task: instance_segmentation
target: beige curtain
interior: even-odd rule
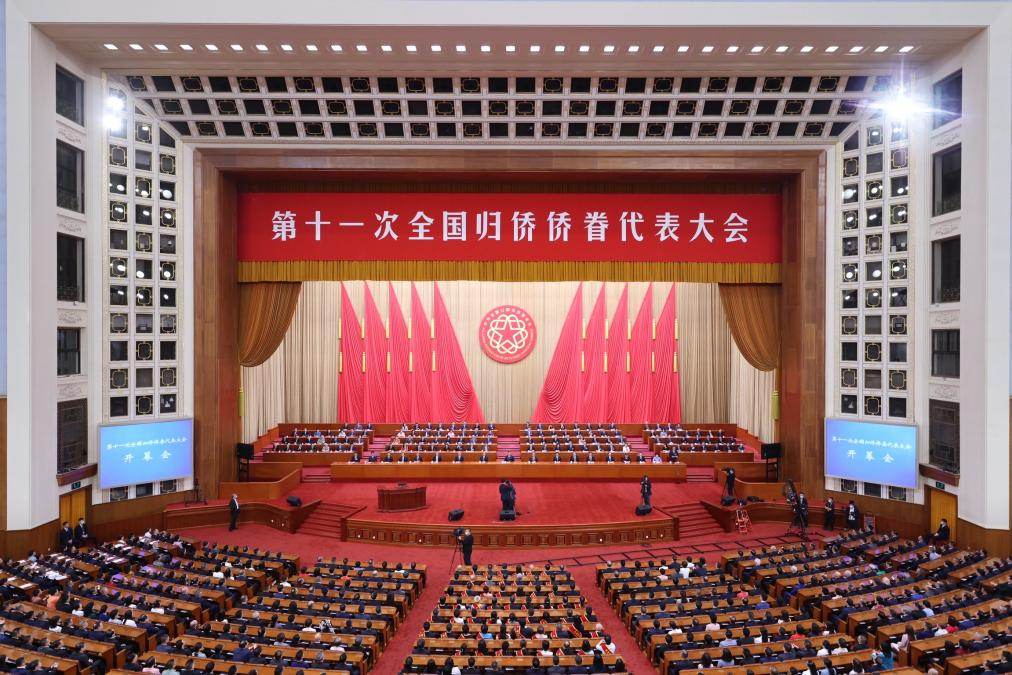
[[[764,442],[773,442],[775,429],[772,417],[772,393],[776,387],[776,371],[762,371],[757,369],[746,360],[732,339],[729,366],[729,415],[728,420],[745,429]]]
[[[720,296],[731,332],[736,344],[747,361],[759,370],[766,371],[774,370],[779,364],[780,334],[779,311],[779,285],[747,284],[719,284]]]
[[[241,366],[255,366],[263,363],[274,353],[287,331],[300,294],[301,283],[266,282],[240,283],[239,306],[239,358]]]
[[[699,423],[724,423],[729,421],[728,383],[729,378],[730,334],[720,303],[718,290],[715,284],[680,283],[677,288],[678,306],[678,338],[682,418],[684,422]]]

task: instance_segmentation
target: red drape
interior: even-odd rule
[[[606,418],[606,393],[607,377],[604,367],[605,349],[605,305],[604,288],[603,284],[596,300],[586,327],[583,343],[582,383],[583,387],[583,399],[582,416],[585,421],[597,423],[604,422]]]
[[[650,283],[633,326],[630,343],[630,368],[629,379],[630,401],[630,421],[640,423],[648,421],[650,413],[651,391],[652,316],[653,287]]]
[[[444,422],[461,422],[484,423],[484,417],[466,364],[462,355],[455,331],[444,303],[438,284],[433,283],[434,293],[434,311],[436,368],[433,374],[432,401],[433,419]]]
[[[411,322],[409,375],[410,391],[410,420],[422,423],[432,421],[432,381],[433,343],[430,324],[426,316],[425,310],[415,284],[411,283]]]
[[[675,354],[676,350],[675,337],[676,299],[675,285],[673,283],[662,309],[657,323],[656,336],[654,343],[654,371],[652,375],[652,403],[649,420],[655,422],[679,422],[678,405],[679,398],[677,389],[678,385],[675,369]]]
[[[365,310],[365,348],[366,358],[364,419],[372,423],[386,421],[387,342],[386,329],[368,284],[364,282]]]
[[[607,421],[614,423],[632,422],[629,411],[629,375],[626,369],[626,360],[629,348],[628,321],[628,284],[626,284],[620,297],[610,325],[610,329],[607,338]]]
[[[532,418],[532,422],[573,422],[580,421],[581,407],[581,384],[580,361],[582,306],[582,283],[577,290],[566,318],[550,364],[546,374],[545,382]]]
[[[338,419],[347,422],[365,422],[363,414],[364,408],[364,385],[363,358],[364,350],[360,324],[346,288],[342,282],[341,287],[341,360],[342,364],[339,380],[339,402]]]
[[[386,422],[406,422],[413,421],[411,414],[411,390],[409,384],[409,342],[407,324],[392,285],[388,282],[389,314],[389,355],[390,365],[387,377]]]

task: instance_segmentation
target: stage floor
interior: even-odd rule
[[[497,481],[459,483],[418,481],[409,483],[412,487],[423,485],[427,487],[427,508],[420,510],[395,513],[380,513],[377,508],[377,487],[394,485],[388,482],[304,483],[293,492],[306,501],[317,499],[325,502],[365,508],[352,517],[356,519],[428,524],[447,523],[447,512],[458,507],[466,510],[461,525],[497,525],[500,506]],[[637,518],[633,512],[640,499],[638,481],[565,483],[546,481],[515,481],[518,511],[523,515],[516,521],[531,525],[575,525],[629,521]],[[702,499],[719,499],[720,487],[715,483],[680,483],[654,483],[652,504],[659,507],[696,502]],[[661,519],[669,517],[656,511],[645,519]]]

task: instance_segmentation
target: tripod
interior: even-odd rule
[[[803,513],[801,507],[796,503],[792,503],[793,515],[792,520],[787,529],[785,536],[793,534],[797,536],[803,541],[808,542],[809,538],[807,534],[807,515]]]

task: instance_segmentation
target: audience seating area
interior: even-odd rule
[[[291,434],[286,434],[267,449],[270,453],[305,453],[322,452],[345,453],[364,453],[373,437],[373,426],[369,424],[349,424],[321,429],[295,429]]]
[[[540,452],[570,451],[574,450],[602,452],[628,450],[628,445],[625,437],[615,424],[590,424],[532,424],[527,423],[520,431],[520,446],[522,450],[532,450]]]
[[[665,452],[674,451],[679,453],[688,452],[743,452],[747,449],[740,441],[732,436],[725,435],[724,430],[685,429],[677,424],[645,424],[643,430],[643,438],[654,452]]]
[[[1012,559],[989,558],[984,551],[962,551],[947,543],[935,546],[925,539],[906,541],[891,533],[852,532],[816,543],[802,543],[724,554],[719,561],[688,557],[601,564],[597,568],[598,584],[647,655],[663,675],[714,668],[724,674],[808,673],[815,675],[903,670],[951,675],[962,672],[1011,672],[1012,606],[1008,580]]]
[[[579,591],[569,571],[562,566],[546,565],[458,566],[402,668],[402,673],[428,673],[461,672],[500,675],[504,673],[624,673],[625,666],[610,636],[604,631],[593,609]]]

